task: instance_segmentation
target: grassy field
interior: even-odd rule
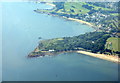
[[[106,48],[109,49],[113,49],[113,51],[119,51],[120,53],[120,46],[119,41],[120,43],[120,38],[111,37],[107,39]],[[111,45],[110,46],[110,44],[111,44]]]
[[[100,9],[108,11],[106,10],[111,11],[114,9],[106,8],[105,8],[97,6],[87,3],[83,2],[78,2],[80,3],[76,2],[71,2],[73,3],[69,2],[66,2],[64,5],[64,7],[65,11],[63,12],[63,9],[61,9],[58,11],[56,12],[58,13],[62,13],[71,14],[75,15],[76,14],[85,14],[89,12],[90,10],[86,8],[83,7],[83,5],[85,5],[92,6],[94,10],[99,10]],[[112,15],[117,15],[115,14],[114,14]]]
[[[78,3],[74,2],[70,3],[71,2],[68,2],[64,4],[65,11],[69,13],[76,14],[84,14],[89,12],[90,10],[87,9],[85,8],[81,6],[86,3],[82,2]],[[70,11],[73,10],[75,12]]]

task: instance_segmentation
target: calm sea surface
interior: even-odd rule
[[[2,16],[2,4],[0,2],[0,83],[2,80],[2,18],[1,20]]]
[[[47,8],[51,8],[53,7],[44,4],[40,4],[31,2],[5,2],[7,3],[2,3],[2,18],[3,16],[2,23],[2,43],[3,41],[2,45],[3,49],[2,52],[3,67],[2,65],[3,72],[2,76],[3,76],[2,80],[5,81],[111,81],[118,80],[118,64],[103,60],[91,57],[83,54],[73,53],[66,53],[60,54],[57,56],[47,57],[39,58],[41,57],[35,58],[30,58],[32,59],[27,58],[28,53],[29,53],[34,50],[34,49],[38,44],[39,40],[38,37],[42,37],[44,39],[57,38],[55,37],[73,36],[81,34],[88,32],[93,31],[93,29],[87,25],[83,25],[79,23],[73,21],[69,21],[65,19],[57,17],[49,16],[45,14],[39,14],[33,11],[34,10],[38,8],[44,9]]]

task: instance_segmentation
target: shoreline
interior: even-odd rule
[[[56,55],[62,53],[67,53],[72,52],[84,54],[88,56],[91,56],[92,57],[101,59],[109,61],[116,63],[119,63],[120,65],[120,61],[118,56],[111,55],[101,54],[94,53],[85,51],[78,50],[80,51],[66,51],[56,52],[42,51],[41,50],[42,54],[29,54],[28,57],[38,57],[47,55],[51,56]],[[38,48],[37,48],[32,52],[39,52]]]
[[[96,26],[88,22],[81,20],[73,18],[68,18],[64,16],[60,16],[58,15],[45,12],[42,12],[38,10],[34,10],[35,12],[40,13],[46,13],[46,14],[54,16],[64,18],[62,19],[66,19],[70,21],[74,21],[79,23],[87,25],[94,29],[95,29],[96,32],[98,30],[95,28]]]
[[[77,51],[77,53],[85,54],[85,55],[94,57],[105,60],[117,63],[120,63],[120,61],[118,57],[116,56],[111,55],[99,54],[89,52],[85,51]]]
[[[92,27],[93,28],[93,27],[97,27],[96,26],[90,23],[79,19],[73,18],[68,18],[64,16],[54,15],[53,13],[53,16],[57,16],[70,20],[75,21],[80,23],[85,24]],[[46,5],[51,5],[49,6],[55,7],[55,5],[51,3],[46,3]],[[95,28],[94,29],[97,30]],[[52,14],[51,13],[51,15],[52,15]]]
[[[119,58],[117,56],[111,55],[99,54],[85,51],[76,51],[76,53],[80,53],[90,56],[94,57],[105,60],[117,63],[120,63]],[[96,31],[97,29],[93,27],[96,27],[96,26],[91,23],[81,20],[74,18],[68,18],[64,16],[60,16],[55,14],[53,14],[46,12],[41,12],[44,13],[45,13],[49,15],[61,17],[68,20],[75,21],[80,23],[85,24],[91,27],[92,28],[94,28]],[[55,7],[55,5],[51,3],[47,3],[45,4],[50,5],[54,7]],[[37,11],[35,12],[42,13],[39,11],[35,10]]]
[[[63,18],[74,21],[84,24],[88,25],[92,27],[94,27],[94,25],[88,22],[81,20],[73,18],[71,18],[63,17]]]
[[[46,2],[46,5],[51,5],[49,6],[55,7],[55,5],[51,3]]]

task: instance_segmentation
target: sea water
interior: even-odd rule
[[[42,39],[48,39],[62,37],[69,37],[78,35],[93,31],[94,29],[89,26],[81,24],[77,22],[73,21],[69,21],[65,19],[58,17],[51,16],[46,14],[40,14],[33,11],[33,10],[38,9],[48,9],[52,8],[51,6],[43,4],[30,2],[6,2],[2,3],[2,73],[2,80],[5,81],[114,81],[118,80],[118,64],[111,62],[91,57],[83,54],[73,53],[63,53],[55,56],[49,57],[28,58],[27,59],[27,55],[37,47],[38,43],[40,40],[37,38],[42,37]]]

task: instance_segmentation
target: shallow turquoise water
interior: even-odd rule
[[[93,29],[87,25],[83,25],[79,23],[73,21],[69,21],[65,19],[57,17],[49,16],[45,14],[39,14],[33,11],[34,10],[38,8],[50,8],[52,7],[44,4],[40,4],[29,2],[11,2],[7,3],[2,3],[3,8],[2,15],[3,19],[2,20],[2,24],[3,28],[2,33],[3,37],[2,41],[3,51],[2,49],[3,55],[2,53],[3,59],[3,81],[48,81],[52,80],[56,81],[65,81],[65,80],[69,81],[73,80],[74,81],[100,81],[98,80],[105,81],[111,81],[118,80],[118,65],[115,63],[99,59],[84,55],[85,54],[70,53],[66,53],[58,55],[58,56],[38,58],[30,58],[32,59],[27,58],[27,54],[34,50],[34,48],[38,45],[39,39],[38,41],[38,37],[43,37],[41,38],[45,39],[68,36],[73,36],[81,34],[88,32],[93,31]]]

